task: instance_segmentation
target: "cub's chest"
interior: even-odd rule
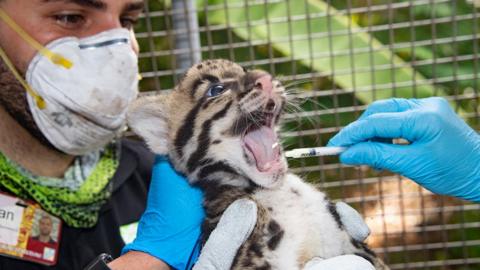
[[[314,257],[318,257],[327,258],[343,254],[345,252],[343,244],[345,241],[349,242],[349,238],[345,231],[341,229],[337,221],[329,208],[329,202],[326,198],[325,194],[317,190],[310,185],[304,182],[298,177],[292,174],[287,174],[285,180],[280,188],[272,190],[262,190],[255,193],[254,197],[261,206],[267,210],[271,218],[276,221],[284,232],[283,238],[274,252],[282,254],[277,257],[294,255],[297,261],[307,261]]]

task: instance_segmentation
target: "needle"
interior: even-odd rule
[[[348,148],[342,147],[316,147],[314,148],[302,148],[294,149],[290,151],[286,151],[285,154],[286,157],[297,158],[311,157],[318,156],[325,156],[338,155],[345,151]]]

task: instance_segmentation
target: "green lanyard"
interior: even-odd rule
[[[82,185],[78,190],[74,191],[64,188],[42,186],[20,173],[16,167],[0,152],[0,185],[15,195],[21,198],[34,200],[46,211],[61,218],[67,225],[77,228],[87,228],[92,227],[97,223],[99,211],[104,203],[110,198],[113,185],[111,180],[119,165],[119,161],[115,145],[110,145],[104,151],[98,163]]]

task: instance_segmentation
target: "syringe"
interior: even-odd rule
[[[345,151],[348,148],[342,147],[317,147],[313,148],[301,148],[295,149],[288,151],[285,152],[285,157],[298,158],[312,157],[319,156],[325,156],[338,155]]]
[[[328,156],[339,155],[347,149],[346,147],[316,147],[312,148],[299,148],[288,151],[285,152],[285,156],[291,158],[302,158],[320,156]],[[376,138],[374,141],[393,144],[402,145],[407,145],[411,143],[406,140],[401,138],[391,139],[380,139]]]

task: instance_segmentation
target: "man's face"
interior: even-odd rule
[[[131,30],[137,20],[143,9],[143,0],[0,0],[0,7],[32,37],[44,46],[54,40],[68,36],[73,36],[81,38],[91,36],[101,32],[117,28],[126,28]],[[25,74],[29,63],[33,58],[37,52],[4,22],[0,20],[0,45],[4,50],[21,73]],[[134,50],[138,53],[138,46],[132,32]]]
[[[40,235],[45,236],[50,236],[52,229],[52,220],[49,218],[41,218],[39,222],[39,231]]]

